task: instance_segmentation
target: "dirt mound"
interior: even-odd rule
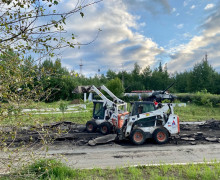
[[[203,124],[199,125],[199,126],[201,129],[206,128],[216,130],[220,130],[220,121],[213,120],[209,120],[207,121]]]
[[[191,144],[193,145],[198,144],[202,144],[211,143],[216,142],[214,143],[220,142],[220,121],[213,120],[209,120],[204,123],[198,124],[197,123],[193,124],[181,124],[180,127],[180,133],[178,137],[177,138],[177,143],[180,144]]]
[[[61,121],[63,122],[58,122],[36,126],[29,126],[17,128],[15,127],[0,127],[0,147],[2,147],[5,142],[8,146],[10,144],[14,146],[29,145],[39,143],[48,144],[52,144],[56,142],[57,141],[71,141],[72,144],[77,145],[84,145],[88,143],[88,141],[103,135],[98,133],[94,133],[90,134],[85,131],[85,125],[82,125],[66,121]]]

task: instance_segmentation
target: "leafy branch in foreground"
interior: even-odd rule
[[[43,53],[48,55],[53,56],[52,50],[68,46],[74,48],[75,45],[81,45],[75,41],[75,36],[72,32],[72,37],[68,41],[60,35],[67,32],[64,27],[67,19],[71,16],[76,13],[80,14],[83,19],[84,16],[83,9],[87,7],[102,1],[103,0],[92,1],[88,1],[80,0],[75,4],[74,8],[66,12],[62,12],[58,0],[22,0],[16,1],[6,0],[2,0],[0,3],[1,12],[0,13],[0,51],[4,52],[11,48],[22,54],[24,54],[30,51],[36,53]]]

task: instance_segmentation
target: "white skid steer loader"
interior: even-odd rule
[[[132,111],[128,119],[118,119],[118,124],[117,129],[118,139],[121,140],[126,139],[130,139],[130,141],[137,145],[143,144],[147,138],[152,138],[156,141],[155,142],[159,144],[163,144],[167,142],[170,136],[174,136],[180,132],[179,119],[180,118],[176,115],[174,113],[172,104],[161,104],[162,107],[158,109],[155,109],[154,103],[146,101],[144,102],[134,102],[132,106]]]
[[[91,86],[79,86],[72,92],[77,93],[81,93],[94,92],[102,99],[100,100],[93,100],[94,107],[93,110],[93,116],[92,120],[88,121],[86,124],[86,128],[87,132],[95,132],[98,127],[100,131],[104,135],[108,134],[114,130],[115,132],[115,128],[117,125],[118,121],[118,117],[122,117],[120,118],[126,117],[126,119],[129,115],[129,112],[127,112],[127,103],[116,97],[108,88],[103,85],[99,88],[97,88],[93,85]],[[110,95],[113,100],[113,101],[110,100],[104,95],[100,92],[100,88],[104,91],[109,95]]]

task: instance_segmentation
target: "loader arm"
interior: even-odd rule
[[[111,92],[106,86],[103,85],[99,87],[103,90],[109,95],[113,98],[113,102],[118,103],[122,103],[120,104],[124,103],[124,101],[120,99]]]
[[[76,87],[73,91],[73,93],[83,93],[94,92],[104,101],[104,105],[106,105],[106,104],[111,107],[115,106],[115,103],[107,98],[107,97],[100,92],[100,90],[93,85],[91,86],[80,86]]]
[[[92,85],[89,91],[90,92],[95,92],[97,95],[98,93],[98,95],[108,106],[113,107],[115,105],[114,102],[113,102],[106,97],[106,96],[101,93],[101,91],[100,91],[93,85]]]

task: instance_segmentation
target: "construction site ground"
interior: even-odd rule
[[[220,160],[220,121],[209,120],[205,122],[181,123],[180,128],[180,134],[175,138],[170,139],[168,143],[163,145],[156,145],[152,139],[148,139],[143,145],[138,146],[132,144],[129,140],[119,141],[114,141],[114,135],[104,136],[97,132],[95,133],[87,133],[85,130],[85,125],[81,125],[70,122],[58,122],[38,127],[29,126],[20,128],[12,127],[0,127],[3,134],[7,136],[5,143],[9,146],[10,152],[19,147],[26,148],[18,154],[14,153],[14,161],[15,161],[22,157],[28,161],[30,152],[41,158],[47,157],[58,158],[70,166],[76,168],[92,168],[96,167],[101,168],[112,168],[133,165],[142,165],[166,163],[180,163],[201,162],[215,160]],[[89,141],[101,137],[103,138],[94,146],[89,145]],[[0,154],[0,159],[6,158],[4,159],[7,160],[7,151],[2,151]],[[11,137],[10,132],[16,131],[16,137]],[[5,172],[4,164],[0,164],[2,170],[1,174]],[[47,152],[45,149],[43,143],[47,143]]]

